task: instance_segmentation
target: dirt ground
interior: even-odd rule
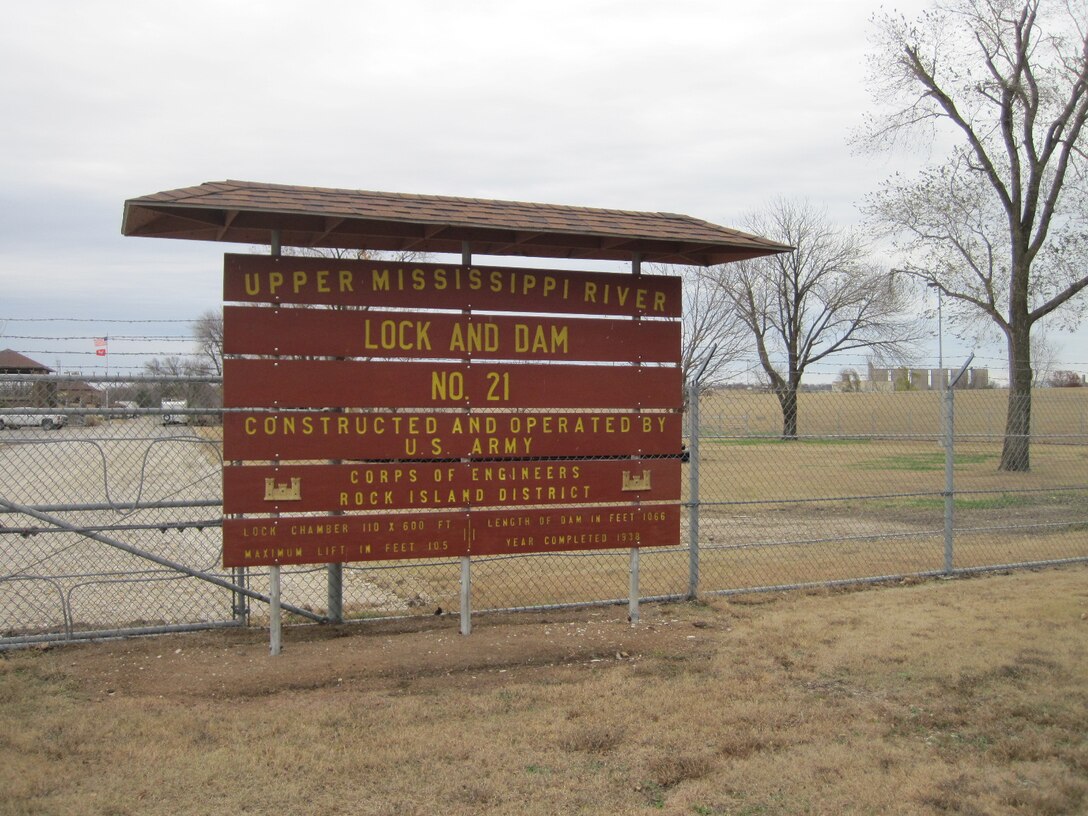
[[[344,690],[364,683],[368,690],[422,688],[435,684],[454,687],[515,679],[524,671],[542,683],[572,667],[597,662],[635,659],[636,654],[670,651],[680,658],[699,647],[699,638],[686,636],[710,626],[700,620],[704,609],[682,605],[643,605],[640,626],[629,625],[626,607],[585,608],[545,613],[489,615],[476,618],[471,636],[460,636],[456,616],[337,626],[286,626],[281,655],[270,657],[268,629],[255,628],[114,641],[85,646],[57,647],[54,660],[76,677],[92,700],[150,697],[176,700],[253,698],[297,691]]]

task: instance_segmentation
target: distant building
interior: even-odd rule
[[[26,375],[26,381],[0,383],[0,407],[60,407],[64,406],[97,407],[102,405],[103,396],[100,391],[87,383],[80,381],[62,383],[52,382],[36,382],[35,378],[54,373],[52,369],[22,354],[10,349],[0,350],[0,374]]]
[[[0,350],[0,374],[34,374],[38,375],[53,373],[53,370],[11,349]]]
[[[35,382],[34,378],[53,373],[51,369],[12,349],[5,349],[0,352],[0,374],[25,375],[26,381],[5,382],[0,383],[0,407],[53,407],[58,405],[56,383],[44,382]]]
[[[862,390],[878,392],[909,391],[942,391],[947,389],[957,371],[953,369],[909,369],[905,367],[895,368],[878,368],[869,363],[868,370],[868,380],[862,384]],[[989,387],[988,368],[971,368],[964,374],[956,385],[956,389],[984,389]]]

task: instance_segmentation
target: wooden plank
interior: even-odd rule
[[[318,360],[229,359],[224,362],[224,405],[231,408],[435,408],[439,407],[490,408],[679,409],[682,383],[679,367],[635,366],[523,365],[496,362],[479,364]]]
[[[461,315],[431,312],[423,313],[226,306],[224,310],[224,350],[225,354],[372,358],[544,360],[680,363],[681,329],[678,321]]]
[[[229,413],[224,415],[224,456],[227,461],[324,459],[399,460],[522,457],[672,455],[681,452],[682,419],[679,413],[603,413],[599,412],[537,413],[466,413],[454,412],[399,413],[387,411],[340,413],[327,411],[279,411],[264,413]]]
[[[674,546],[679,543],[680,527],[679,505],[603,506],[551,509],[530,509],[487,511],[473,511],[470,553],[474,556],[628,548],[639,548],[647,546]]]
[[[223,505],[226,514],[385,511],[414,508],[421,510],[536,505],[670,501],[680,500],[680,459],[568,460],[467,463],[374,463],[226,466],[223,472]]]
[[[679,543],[680,515],[678,504],[627,505],[458,512],[226,519],[223,523],[223,567],[356,562],[590,550],[620,549],[675,545]]]
[[[622,274],[481,266],[465,267],[426,263],[226,254],[224,269],[224,301],[332,305],[336,306],[432,308],[437,309],[662,317],[679,317],[681,312],[681,282],[679,277],[651,275],[636,277]]]
[[[467,553],[469,534],[468,513],[446,513],[357,516],[317,516],[264,519],[223,519],[223,567],[264,566],[275,564],[312,564],[453,557]]]

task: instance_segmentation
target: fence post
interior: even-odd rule
[[[343,623],[343,563],[328,563],[327,568],[327,616],[330,623]]]
[[[946,576],[952,576],[954,568],[954,401],[955,388],[973,360],[975,354],[971,353],[949,384],[945,392],[945,417],[944,440],[945,454],[944,563],[944,572]]]
[[[471,560],[469,556],[461,556],[460,561],[460,634],[467,636],[471,634],[472,627],[471,610]]]
[[[948,388],[944,393],[945,415],[945,426],[943,430],[945,454],[944,520],[944,571],[946,576],[951,576],[953,569],[954,499],[954,388]]]
[[[700,433],[699,400],[699,386],[697,380],[693,380],[688,387],[689,428],[689,576],[687,597],[690,601],[697,597],[699,582],[699,509],[700,505],[699,480],[699,437]]]
[[[282,619],[281,596],[281,581],[280,566],[277,564],[270,567],[269,575],[270,579],[270,656],[277,656],[281,654],[282,648]]]
[[[242,626],[248,625],[249,617],[248,597],[237,589],[232,590],[233,600],[232,610],[234,618],[237,623]],[[234,567],[233,572],[234,582],[237,588],[245,588],[247,580],[247,569],[244,567]]]

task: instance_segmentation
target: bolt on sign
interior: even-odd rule
[[[226,255],[224,285],[224,336],[224,405],[230,409],[224,424],[224,566],[323,563],[657,546],[678,543],[680,516],[680,280],[675,277],[311,258]]]

